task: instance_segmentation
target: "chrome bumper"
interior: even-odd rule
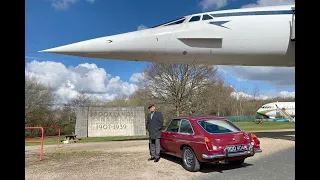
[[[255,153],[261,153],[263,151],[260,149],[255,149]]]
[[[202,154],[202,157],[205,159],[215,159],[229,157],[235,157],[239,156],[252,155],[255,153],[260,153],[263,151],[260,149],[255,149],[254,152],[251,150],[240,152],[233,153],[219,154],[210,155],[206,154]]]

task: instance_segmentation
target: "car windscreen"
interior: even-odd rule
[[[225,133],[236,132],[240,132],[241,130],[230,122],[225,120],[200,120],[202,121],[198,121],[199,125],[208,132],[211,133]]]

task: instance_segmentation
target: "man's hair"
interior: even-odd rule
[[[153,104],[152,104],[148,106],[148,110],[149,109],[155,105]]]

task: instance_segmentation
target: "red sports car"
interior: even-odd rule
[[[256,153],[263,152],[260,148],[260,142],[256,136],[252,133],[247,133],[243,131],[232,122],[223,117],[209,116],[188,116],[182,117],[173,118],[166,130],[162,132],[160,143],[161,145],[161,153],[164,153],[176,156],[182,158],[183,166],[187,171],[199,171],[201,162],[212,162],[225,161],[231,164],[242,164],[246,158],[253,156]]]

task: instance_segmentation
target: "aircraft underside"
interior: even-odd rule
[[[279,56],[271,55],[245,55],[241,54],[237,55],[210,55],[212,56],[204,55],[197,55],[193,56],[183,55],[162,55],[152,56],[146,54],[144,55],[140,53],[135,54],[131,53],[130,56],[125,54],[114,53],[116,54],[110,53],[106,54],[100,53],[69,53],[69,55],[94,58],[105,59],[109,59],[122,60],[126,59],[128,61],[151,62],[165,63],[184,64],[196,64],[219,65],[229,65],[252,66],[265,66],[288,67],[295,67],[295,61],[294,56],[290,55],[277,55]]]
[[[210,48],[206,54],[202,53],[203,54],[189,52],[183,48],[175,53],[155,52],[110,52],[106,53],[102,52],[96,52],[92,53],[88,52],[70,52],[66,53],[62,52],[57,52],[57,54],[66,54],[74,56],[87,57],[91,58],[123,60],[129,61],[152,62],[165,63],[188,64],[197,64],[220,65],[229,65],[252,66],[266,66],[289,67],[295,67],[295,54],[294,50],[295,42],[291,40],[286,54],[270,54],[266,53],[262,54],[217,54],[210,52]]]

